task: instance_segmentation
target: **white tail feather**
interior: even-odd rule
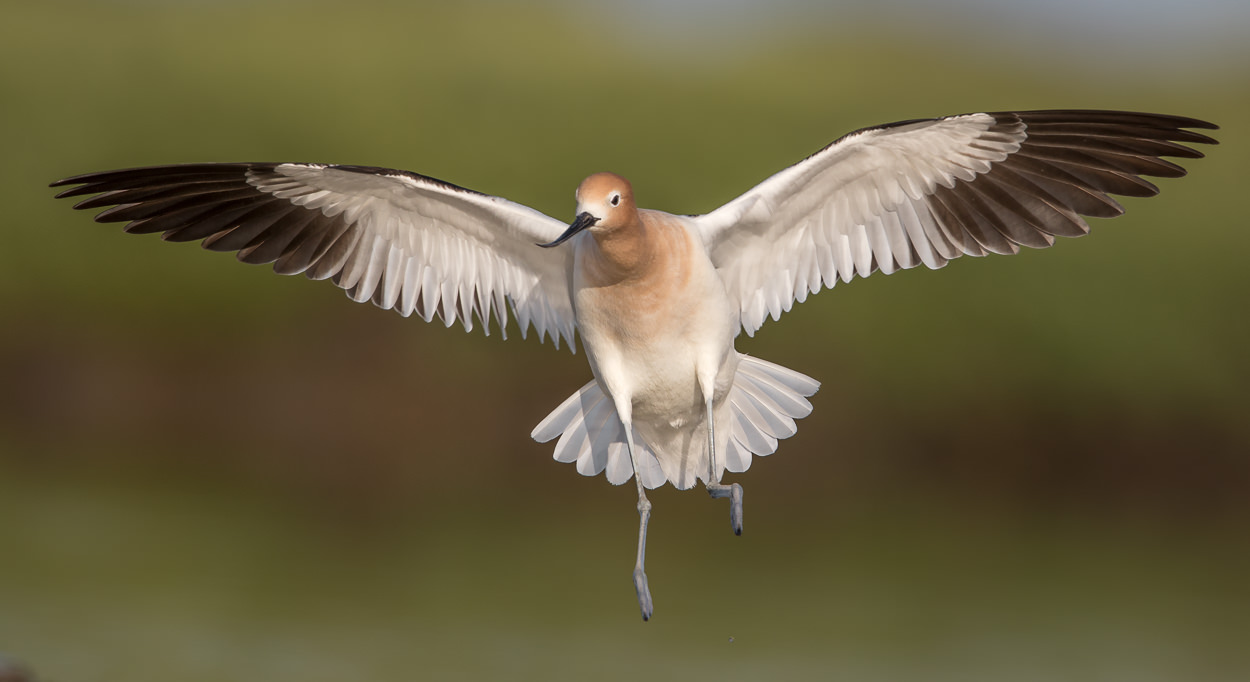
[[[817,391],[820,383],[798,372],[750,356],[740,355],[735,381],[727,397],[716,412],[720,469],[738,474],[749,469],[753,455],[766,456],[776,451],[779,439],[791,436],[798,430],[794,420],[808,416],[813,408],[806,398]],[[595,381],[590,381],[555,409],[530,434],[537,442],[548,442],[559,436],[553,455],[557,461],[576,464],[578,472],[591,477],[605,472],[610,484],[619,485],[628,482],[635,474],[626,449],[624,428],[611,403]],[[698,479],[706,479],[709,468],[706,437],[702,435],[703,421],[687,425],[686,429],[698,429],[700,433],[662,439],[658,434],[647,440],[635,425],[633,434],[642,482],[650,490],[668,482],[681,489],[691,488]]]

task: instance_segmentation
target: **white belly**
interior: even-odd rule
[[[633,420],[638,423],[657,422],[676,426],[702,416],[705,400],[700,385],[700,372],[718,373],[732,347],[732,337],[696,309],[687,309],[688,317],[665,318],[642,311],[640,315],[614,315],[583,335],[592,370],[607,394],[615,400],[626,401],[630,407]],[[631,330],[648,329],[646,336],[635,335]]]

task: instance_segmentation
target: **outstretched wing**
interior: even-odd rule
[[[1021,246],[1049,247],[1057,236],[1079,236],[1090,231],[1082,216],[1114,217],[1124,210],[1109,194],[1151,197],[1159,189],[1139,176],[1180,177],[1186,170],[1159,157],[1201,158],[1203,154],[1180,143],[1216,144],[1214,139],[1185,128],[1216,129],[1215,124],[1174,116],[1108,111],[1028,111],[968,114],[937,119],[909,121],[860,130],[843,137],[707,215],[694,218],[730,294],[740,305],[743,330],[752,335],[770,315],[774,319],[822,287],[880,270],[885,273],[922,264],[937,269],[958,256],[1017,252]]]
[[[370,167],[289,163],[230,163],[173,165],[91,173],[54,182],[53,186],[78,185],[57,195],[63,197],[97,194],[75,205],[79,210],[113,206],[95,216],[98,222],[128,222],[124,230],[134,233],[160,232],[169,241],[202,240],[204,248],[237,252],[238,259],[248,263],[274,263],[275,272],[331,280],[357,301],[369,301],[407,316],[415,312],[428,322],[437,312],[448,327],[458,320],[471,331],[475,315],[488,332],[492,310],[503,332],[510,304],[524,336],[531,323],[541,339],[549,334],[558,348],[562,336],[572,349],[575,330],[568,280],[570,250],[537,248],[561,234],[565,224],[528,207],[410,172]]]

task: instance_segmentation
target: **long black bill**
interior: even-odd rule
[[[600,220],[588,212],[582,212],[576,216],[576,218],[567,230],[555,240],[548,243],[536,245],[545,248],[549,248],[557,246],[561,244],[580,232],[592,226]]]

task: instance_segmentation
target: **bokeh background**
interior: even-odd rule
[[[0,653],[48,681],[168,682],[474,679],[1188,680],[1250,680],[1250,451],[1245,192],[1250,94],[1250,9],[1237,2],[818,2],[360,3],[134,0],[128,2],[0,2],[0,228]],[[632,178],[641,204],[687,214],[707,211],[849,130],[888,121],[982,110],[1054,107],[1139,109],[1215,120],[1221,142],[1155,199],[1125,201],[1129,214],[1055,248],[858,280],[810,299],[739,347],[824,381],[800,433],[745,474],[746,534],[731,536],[725,504],[695,492],[655,491],[648,563],[657,615],[640,622],[630,581],[636,526],[633,488],[581,477],[526,437],[531,427],[590,376],[584,359],[536,342],[443,328],[349,302],[334,286],[280,276],[189,245],[127,235],[53,200],[48,181],[93,170],[184,161],[295,160],[366,164],[411,169],[569,217],[577,181],[607,168]]]

